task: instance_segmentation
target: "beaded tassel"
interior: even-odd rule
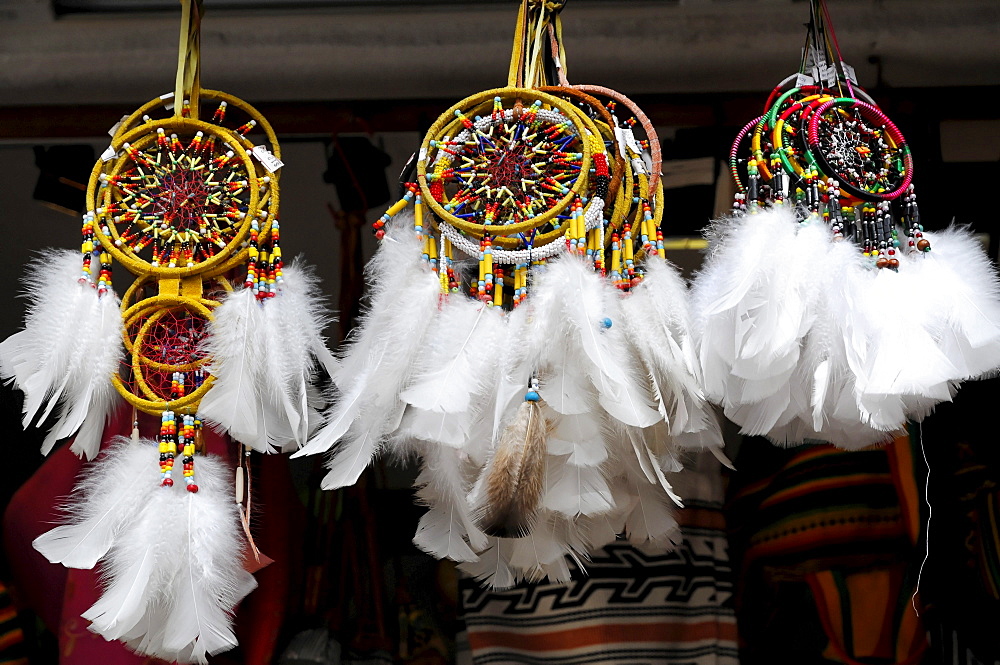
[[[258,240],[259,230],[260,226],[256,218],[251,221],[251,226],[248,243],[248,254],[247,275],[244,283],[244,287],[253,290],[255,295],[259,293],[258,278],[258,262],[260,255]]]
[[[622,258],[624,265],[622,269],[622,288],[626,290],[632,286],[632,281],[635,275],[634,256],[634,249],[630,223],[626,222],[623,226],[622,247]]]
[[[284,265],[280,245],[280,226],[278,218],[273,218],[270,233],[270,246],[271,264],[269,274],[269,280],[271,286],[269,294],[273,296],[281,289],[283,280],[283,267]]]
[[[159,438],[159,460],[161,472],[161,485],[166,486],[173,486],[172,474],[177,448],[177,430],[175,416],[172,411],[166,410],[161,415],[161,426]]]
[[[481,240],[480,248],[481,246],[480,272],[478,284],[478,298],[486,302],[492,302],[492,293],[494,286],[493,281],[492,240],[487,236]]]
[[[382,239],[385,235],[384,227],[393,217],[404,209],[415,197],[418,190],[416,183],[408,183],[406,192],[402,199],[401,199],[394,204],[372,225],[375,235],[378,239]]]
[[[621,244],[619,236],[617,232],[613,232],[611,243],[611,280],[613,285],[618,288],[623,288],[621,268]]]
[[[910,184],[904,196],[904,223],[907,227],[908,243],[908,247],[909,251],[929,252],[931,249],[930,241],[923,237],[924,228],[920,221],[920,216],[913,185]]]
[[[640,230],[641,245],[644,252],[651,254],[656,251],[655,239],[656,239],[654,228],[652,212],[648,202],[645,198],[641,203],[642,219],[640,225]]]
[[[198,492],[198,487],[195,482],[194,471],[194,466],[195,442],[197,434],[196,425],[196,418],[192,415],[188,414],[183,417],[183,428],[179,439],[183,453],[183,473],[185,480],[187,491],[194,493]],[[197,421],[199,426],[201,421]]]

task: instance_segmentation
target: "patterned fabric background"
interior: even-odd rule
[[[684,472],[671,481],[686,500],[686,508],[677,512],[683,539],[671,553],[655,548],[640,549],[623,543],[608,546],[586,566],[586,576],[574,570],[574,579],[564,584],[519,585],[513,589],[489,592],[472,580],[463,580],[460,592],[473,664],[478,665],[500,664],[595,665],[737,665],[736,621],[730,603],[732,584],[721,504],[720,477],[716,460],[699,457],[697,470]]]

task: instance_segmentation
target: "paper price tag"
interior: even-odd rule
[[[815,82],[812,76],[806,73],[799,73],[796,78],[795,87],[800,87],[812,86]]]
[[[173,99],[175,93],[171,92],[160,96],[160,99],[164,101],[164,109],[169,111],[173,110],[174,106]]]
[[[646,174],[646,165],[642,158],[638,157],[633,157],[631,161],[633,170],[637,174]]]
[[[117,157],[117,153],[110,144],[105,151],[101,154],[101,158],[102,162],[106,162]]]
[[[113,137],[124,122],[128,119],[129,115],[123,115],[119,121],[108,130],[108,134]]]
[[[256,146],[252,149],[252,153],[260,162],[269,173],[274,173],[283,166],[283,162],[273,155],[266,146],[260,145],[262,146]]]
[[[637,155],[641,154],[642,150],[637,141],[631,127],[623,129],[623,132],[627,146]]]
[[[626,148],[627,143],[622,128],[617,125],[617,121],[614,129],[615,133],[616,142],[618,145],[621,158],[627,159]]]
[[[841,66],[844,72],[847,79],[853,84],[857,85],[858,82],[855,69],[851,66],[841,61]]]
[[[827,86],[832,87],[836,85],[837,77],[837,72],[834,66],[825,63],[821,65],[821,79],[825,82]]]

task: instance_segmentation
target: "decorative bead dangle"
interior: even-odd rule
[[[183,429],[179,440],[179,444],[183,452],[183,469],[186,486],[187,491],[194,493],[198,492],[198,486],[195,482],[194,471],[194,456],[196,448],[195,443],[196,433],[195,416],[188,414],[183,417]]]
[[[63,525],[37,538],[33,546],[50,561],[74,568],[104,568],[101,598],[83,614],[90,631],[156,660],[206,663],[210,656],[238,645],[231,625],[239,602],[256,585],[244,565],[244,535],[230,486],[234,479],[222,455],[229,438],[263,453],[304,447],[315,427],[320,366],[334,374],[334,363],[321,334],[326,322],[314,279],[306,269],[284,263],[278,221],[281,154],[274,130],[251,105],[226,93],[200,88],[201,0],[182,0],[180,50],[173,92],[154,98],[117,122],[88,182],[79,253],[52,251],[31,268],[32,302],[24,331],[0,343],[0,375],[25,392],[24,424],[52,415],[55,423],[41,448],[46,455],[61,440],[71,439],[72,452],[97,461],[86,472],[98,477],[101,493],[75,493]],[[123,399],[134,409],[132,436],[127,439],[110,430]],[[135,277],[119,299],[111,282],[112,260]],[[160,430],[152,440],[140,436],[147,416]],[[203,419],[218,433],[210,442],[203,441]],[[180,456],[184,489],[174,466]]]
[[[902,133],[857,82],[854,70],[843,61],[825,0],[809,0],[810,18],[799,71],[781,82],[770,94],[761,116],[743,126],[730,149],[730,169],[736,185],[732,218],[715,222],[709,259],[692,288],[699,338],[698,358],[708,395],[745,434],[766,436],[783,446],[821,439],[851,449],[889,441],[911,421],[923,419],[939,401],[950,400],[960,382],[1000,367],[1000,312],[993,269],[969,232],[955,229],[929,234],[921,223],[913,188],[913,157]],[[916,293],[922,306],[912,305]]]
[[[608,87],[568,85],[557,3],[524,0],[520,9],[507,86],[469,96],[433,122],[404,172],[400,198],[372,226],[381,243],[366,275],[370,277],[368,310],[343,353],[340,394],[320,429],[297,455],[333,452],[322,486],[331,489],[354,484],[381,440],[391,452],[422,459],[417,494],[428,507],[413,541],[426,552],[461,562],[466,573],[501,588],[522,579],[569,579],[567,556],[580,562],[594,549],[620,538],[666,544],[675,528],[669,501],[679,501],[666,479],[681,448],[720,449],[719,425],[705,402],[687,356],[692,352],[684,282],[664,259],[662,157],[653,124],[632,101]],[[546,80],[548,71],[557,71],[557,86]]]
[[[178,444],[177,429],[174,412],[166,410],[162,412],[159,439],[159,457],[161,477],[161,485],[169,487],[173,485],[172,473]]]

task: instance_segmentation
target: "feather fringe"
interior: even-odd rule
[[[122,357],[122,324],[117,297],[110,291],[101,297],[90,280],[81,280],[81,256],[78,252],[50,250],[30,263],[24,281],[25,296],[29,299],[24,329],[0,343],[0,378],[16,385],[25,394],[22,423],[26,428],[37,416],[40,423],[56,410],[57,418],[42,446],[42,454],[48,454],[57,442],[78,432],[72,451],[89,459],[97,455],[105,419],[111,416],[119,401],[110,379],[117,370]]]
[[[156,442],[146,441],[134,444],[126,440],[117,444],[120,454],[142,462],[141,482],[149,488],[145,499],[121,529],[106,557],[104,567],[106,586],[101,598],[81,616],[91,622],[90,629],[108,640],[125,640],[134,651],[171,661],[207,663],[207,656],[236,647],[231,621],[236,604],[256,585],[242,566],[242,538],[236,504],[232,501],[225,464],[212,457],[198,458],[199,492],[190,494],[180,483],[172,487],[159,486]]]
[[[330,489],[353,484],[401,420],[405,404],[399,397],[413,371],[413,364],[437,308],[440,286],[436,278],[421,260],[421,246],[412,230],[412,216],[404,213],[389,229],[378,251],[367,269],[368,277],[375,280],[366,313],[344,348],[340,366],[334,377],[338,392],[324,424],[293,457],[327,452],[340,442],[327,464],[330,471],[323,481],[323,488]]]
[[[257,584],[244,569],[242,531],[229,484],[230,473],[224,463],[213,457],[199,457],[197,464],[199,491],[191,494],[179,483],[172,487],[161,487],[156,442],[146,440],[135,442],[119,436],[101,459],[86,469],[66,507],[66,522],[36,539],[32,545],[52,562],[79,568],[91,568],[102,561],[105,587],[100,599],[81,616],[91,622],[90,629],[108,640],[122,640],[139,653],[182,663],[207,663],[208,656],[237,646],[231,623],[236,606]]]
[[[316,422],[309,405],[312,386],[319,363],[330,372],[336,372],[336,362],[326,346],[322,331],[329,321],[314,273],[297,261],[284,269],[283,280],[275,297],[258,301],[252,290],[243,288],[228,294],[215,311],[204,345],[204,351],[210,358],[214,384],[201,402],[200,415],[237,440],[258,451],[268,453],[304,444]]]

